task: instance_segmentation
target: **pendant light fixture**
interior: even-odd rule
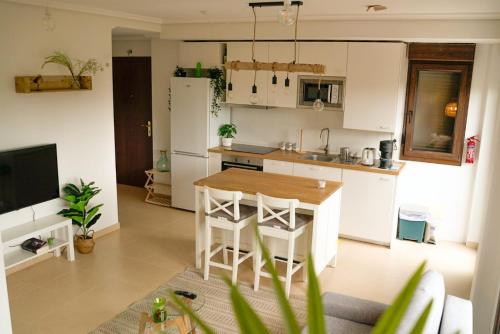
[[[233,96],[233,92],[232,75],[232,70],[231,68],[229,76],[229,80],[227,89],[228,93],[227,92],[228,98],[232,98]]]
[[[251,91],[250,99],[249,99],[251,104],[257,104],[259,100],[257,92],[256,79],[256,75],[257,71],[254,71],[254,80],[253,85]]]
[[[44,28],[44,30],[48,32],[52,32],[55,28],[55,23],[53,18],[50,12],[48,7],[46,7],[45,10],[44,15],[42,18],[42,24]]]
[[[320,76],[318,81],[318,85],[317,98],[314,102],[313,105],[313,109],[317,111],[323,111],[324,109],[324,104],[322,100],[321,99],[321,76]]]
[[[278,15],[278,22],[283,25],[289,26],[293,25],[296,21],[296,19],[292,6],[292,1],[290,0],[285,0],[283,3],[283,8],[279,10]]]

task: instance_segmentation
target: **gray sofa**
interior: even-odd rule
[[[442,275],[434,271],[427,271],[422,278],[406,313],[403,318],[397,333],[402,334],[410,333],[413,326],[429,301],[433,299],[433,306],[423,333],[428,334],[454,334],[458,331],[462,334],[469,334],[473,333],[472,324],[472,305],[470,301],[449,295],[445,297],[445,287]],[[377,320],[388,306],[384,304],[379,303],[333,293],[324,293],[323,300],[327,333],[341,334],[346,333],[354,334],[361,333],[370,333]],[[309,333],[305,327],[302,333]]]

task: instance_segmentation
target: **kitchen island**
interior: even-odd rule
[[[304,257],[306,248],[313,255],[315,272],[319,274],[328,264],[335,266],[337,255],[337,246],[339,226],[342,182],[327,181],[325,188],[320,189],[316,179],[307,178],[231,168],[194,182],[195,190],[195,222],[196,244],[196,267],[201,269],[202,255],[204,248],[204,226],[205,220],[203,192],[204,186],[231,191],[241,191],[243,195],[243,203],[250,205],[256,205],[256,194],[261,193],[273,197],[298,199],[300,204],[297,210],[312,214],[313,218],[311,233],[298,245],[296,256]],[[276,256],[286,258],[286,249],[278,246],[276,250]],[[242,234],[242,249],[245,249],[245,238]],[[247,229],[246,233],[253,233],[252,229]],[[251,246],[251,242],[247,242],[247,250]],[[248,234],[246,240],[251,240]]]

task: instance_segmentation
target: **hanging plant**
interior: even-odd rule
[[[210,85],[213,90],[213,93],[211,105],[211,111],[214,116],[218,116],[218,114],[221,110],[221,105],[223,101],[224,96],[226,87],[226,82],[224,76],[224,72],[220,69],[215,67],[208,70],[208,75],[211,80]]]

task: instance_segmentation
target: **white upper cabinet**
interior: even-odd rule
[[[326,65],[326,76],[335,76],[346,77],[346,68],[348,51],[347,42],[299,42],[299,63],[321,64]],[[312,74],[304,74],[308,76]]]
[[[394,132],[396,127],[398,110],[398,100],[401,96],[400,86],[404,85],[402,71],[404,71],[406,45],[401,43],[353,42],[348,44],[346,91],[343,127],[349,129],[365,130],[387,132]]]
[[[209,42],[182,42],[179,46],[179,66],[185,68],[195,68],[197,63],[197,62],[201,62],[203,68],[220,67],[223,61],[222,56],[223,48],[221,43]]]
[[[288,76],[290,83],[289,87],[285,87],[286,72],[276,72],[277,80],[277,84],[273,86],[272,82],[273,72],[264,72],[268,74],[267,81],[268,79],[268,106],[291,108],[296,108],[297,104],[297,73],[290,73]],[[290,42],[273,42],[269,44],[269,62],[290,63],[294,61],[294,43]]]
[[[226,77],[228,84],[230,79],[233,86],[232,92],[227,92],[226,97],[226,102],[229,103],[250,105],[250,94],[251,96],[255,72],[244,70],[237,71],[233,70],[232,72],[229,70]],[[240,60],[238,61],[248,62],[252,61],[252,42],[231,42],[227,44],[227,62]],[[256,76],[256,81],[258,100],[257,105],[266,106],[268,101],[268,71],[257,71]],[[268,62],[269,43],[265,42],[257,42],[255,45],[255,60],[261,62]]]

